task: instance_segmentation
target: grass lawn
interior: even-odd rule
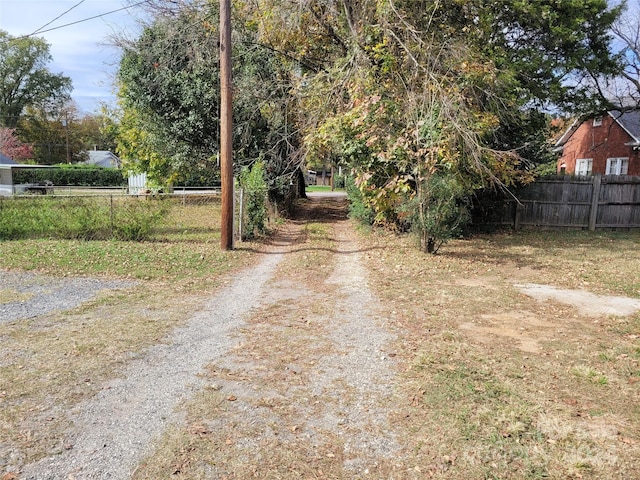
[[[371,283],[386,306],[384,314],[402,333],[396,349],[402,363],[405,404],[398,406],[396,425],[405,432],[415,463],[425,478],[469,479],[484,478],[549,478],[560,479],[640,478],[636,462],[640,455],[640,312],[627,317],[603,315],[596,310],[581,314],[575,307],[556,301],[540,301],[526,295],[516,286],[530,283],[551,285],[559,288],[640,299],[640,232],[623,233],[555,232],[524,232],[477,236],[445,244],[438,256],[419,253],[411,239],[383,233],[365,235],[367,262],[372,274]]]
[[[309,192],[324,192],[331,191],[331,187],[329,186],[314,185],[310,185],[306,187],[306,191]],[[343,189],[334,189],[337,190],[345,190]]]

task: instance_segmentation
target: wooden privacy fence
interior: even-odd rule
[[[640,228],[640,177],[595,175],[591,177],[574,177],[566,176],[542,178],[513,192],[514,197],[482,198],[476,207],[474,217],[474,223],[481,225],[511,226],[517,230],[523,227],[556,228],[580,228],[589,230],[623,228]]]

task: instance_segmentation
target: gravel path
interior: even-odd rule
[[[18,301],[0,303],[0,322],[8,322],[36,317],[57,311],[68,310],[74,308],[98,295],[100,291],[133,287],[136,282],[112,280],[111,281],[93,278],[56,278],[29,272],[17,272],[0,270],[0,290],[15,293],[22,298]]]
[[[221,383],[225,392],[239,399],[226,409],[225,418],[215,419],[220,436],[234,428],[242,435],[243,422],[251,430],[262,424],[263,441],[269,441],[268,434],[283,419],[273,410],[251,406],[255,398],[272,395],[292,402],[314,400],[311,404],[294,404],[290,408],[300,419],[301,430],[313,450],[324,448],[336,438],[341,442],[342,469],[355,475],[365,475],[382,459],[389,461],[399,454],[400,446],[387,418],[389,404],[395,391],[393,362],[387,352],[394,339],[376,313],[377,301],[368,287],[367,272],[348,222],[333,222],[332,229],[337,250],[333,254],[335,267],[323,285],[305,287],[274,275],[285,254],[297,248],[295,235],[286,237],[256,266],[235,277],[232,283],[211,299],[207,307],[174,333],[169,342],[153,347],[142,357],[131,362],[123,377],[112,381],[92,400],[79,406],[73,416],[76,432],[70,434],[72,447],[63,453],[24,468],[19,478],[34,480],[75,479],[129,479],[143,458],[153,453],[156,443],[169,426],[186,422],[183,414],[176,414],[177,408],[205,386],[202,373],[205,366],[215,364],[243,373],[243,380],[234,381],[228,377]],[[289,301],[289,312],[313,298],[322,299],[324,289],[332,289],[331,307],[306,334],[305,341],[328,346],[302,366],[288,363],[286,370],[306,379],[304,386],[288,379],[275,386],[266,381],[266,369],[235,354],[244,338],[276,334],[283,328],[278,324],[247,324],[248,319],[262,309]],[[300,440],[293,435],[279,435],[277,448],[288,449]],[[249,456],[256,444],[244,441]],[[309,353],[308,344],[302,344],[300,357]],[[229,450],[230,457],[248,454],[237,450]],[[221,470],[206,478],[224,478]]]
[[[323,357],[318,370],[325,373],[316,377],[317,384],[330,384],[340,380],[344,382],[355,391],[353,398],[345,402],[340,392],[333,392],[339,409],[345,417],[342,421],[350,426],[349,434],[344,438],[347,461],[344,466],[346,470],[364,473],[381,458],[389,458],[397,454],[400,449],[393,431],[388,425],[387,411],[385,401],[393,398],[395,386],[394,372],[391,366],[392,361],[388,354],[389,347],[396,338],[385,328],[383,320],[376,315],[377,300],[368,287],[368,275],[355,241],[343,226],[335,229],[335,237],[338,247],[339,262],[326,283],[338,286],[338,297],[335,309],[327,319],[326,325],[331,333],[330,337],[336,349],[336,354]]]
[[[152,441],[159,436],[172,420],[174,408],[202,384],[197,375],[204,365],[224,355],[233,343],[229,335],[243,324],[242,315],[255,306],[262,287],[281,258],[281,255],[267,255],[259,265],[236,277],[233,283],[211,299],[207,307],[191,319],[186,326],[175,331],[171,344],[155,346],[142,358],[131,363],[124,378],[114,380],[93,400],[79,407],[75,422],[79,431],[70,450],[61,455],[43,460],[24,469],[21,478],[36,480],[71,479],[128,479],[138,463],[149,451]]]

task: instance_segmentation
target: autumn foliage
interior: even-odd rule
[[[18,162],[33,158],[33,147],[20,141],[16,134],[16,129],[12,128],[0,127],[0,153]]]

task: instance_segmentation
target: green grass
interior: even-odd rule
[[[93,240],[114,239],[139,241],[149,238],[154,228],[161,220],[171,206],[171,199],[149,198],[142,199],[129,196],[71,197],[35,196],[0,199],[0,239],[48,238]]]
[[[331,191],[331,187],[329,186],[314,185],[310,185],[306,187],[306,191],[309,192],[324,192]],[[342,190],[340,189],[335,189],[338,190]]]
[[[179,201],[163,202],[164,215],[155,219],[153,227],[146,233],[146,241],[126,241],[115,238],[94,240],[56,238],[49,235],[38,235],[0,242],[3,253],[0,257],[0,268],[34,270],[53,275],[95,275],[125,277],[158,281],[179,282],[192,285],[200,284],[203,288],[226,271],[244,264],[250,256],[246,251],[222,252],[219,247],[220,241],[219,225],[220,213],[219,201],[214,198],[198,198],[184,204]]]

